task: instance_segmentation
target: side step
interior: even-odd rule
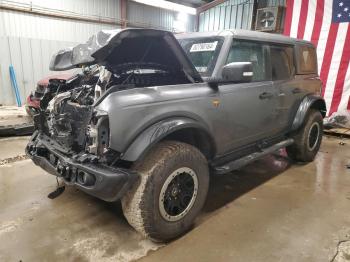
[[[278,143],[267,148],[265,148],[258,152],[256,152],[236,160],[229,162],[223,166],[219,166],[214,168],[216,174],[224,174],[234,170],[236,170],[248,164],[249,163],[254,161],[266,155],[274,152],[280,149],[290,145],[294,143],[294,141],[291,137],[290,139],[285,140]]]

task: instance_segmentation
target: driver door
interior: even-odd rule
[[[219,90],[220,96],[225,114],[225,118],[230,128],[230,134],[231,140],[225,151],[231,151],[237,148],[275,135],[277,131],[276,122],[278,119],[276,112],[277,104],[277,97],[278,93],[275,89],[271,80],[268,56],[268,48],[264,44],[256,42],[243,40],[233,40],[233,42],[227,58],[226,64],[234,62],[251,62],[253,66],[253,74],[252,81],[248,83],[230,83],[220,85]]]

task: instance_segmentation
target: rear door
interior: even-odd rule
[[[226,114],[227,123],[230,127],[232,140],[229,146],[232,149],[272,136],[276,133],[276,123],[277,117],[276,113],[277,99],[277,91],[274,87],[270,77],[270,73],[268,59],[268,47],[262,43],[244,40],[233,40],[233,42],[227,58],[226,64],[233,62],[252,62],[253,66],[253,77],[252,82],[246,83],[233,83],[220,85],[219,89],[223,107]]]
[[[270,45],[271,73],[274,86],[278,93],[277,96],[277,112],[278,119],[277,123],[280,131],[285,130],[291,122],[292,113],[299,104],[301,99],[304,95],[303,90],[300,86],[300,80],[295,77],[295,66],[293,52],[293,46],[285,45]]]

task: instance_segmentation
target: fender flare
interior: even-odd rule
[[[139,159],[143,155],[154,145],[162,139],[168,135],[176,131],[187,128],[192,128],[199,129],[205,132],[209,135],[210,133],[204,125],[197,121],[193,119],[185,117],[176,117],[162,120],[152,125],[141,132],[121,156],[121,159],[124,160],[133,162]]]
[[[294,131],[301,127],[310,108],[314,108],[319,110],[321,113],[323,117],[325,117],[327,112],[325,100],[320,96],[312,95],[306,95],[308,96],[304,97],[300,104],[294,117],[294,118],[291,129]]]

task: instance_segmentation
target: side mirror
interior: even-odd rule
[[[240,83],[247,82],[251,82],[253,75],[253,67],[251,62],[233,62],[226,65],[222,68],[222,77],[223,81],[228,82],[235,82]]]

